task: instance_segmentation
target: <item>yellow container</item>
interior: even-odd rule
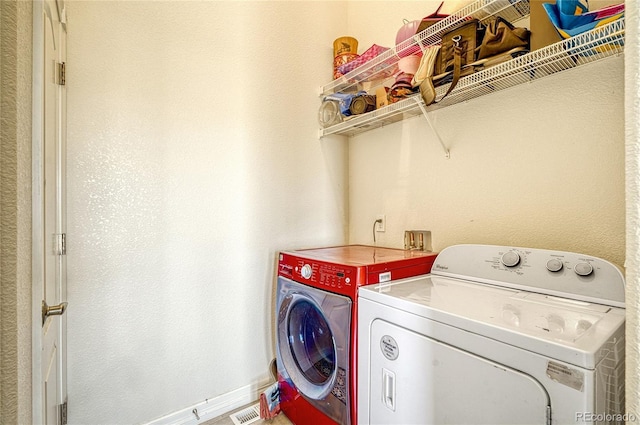
[[[338,67],[357,58],[358,57],[357,52],[358,42],[355,38],[347,36],[336,38],[333,44],[334,51],[333,72],[333,79],[341,78],[342,74],[338,71]]]
[[[351,53],[352,54],[357,54],[358,42],[354,37],[345,36],[336,39],[333,44],[334,50],[334,57],[343,54]]]

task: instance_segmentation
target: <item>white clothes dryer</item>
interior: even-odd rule
[[[358,333],[359,342],[358,397],[358,424],[520,424],[619,423],[634,419],[624,413],[624,277],[616,266],[602,259],[579,254],[537,249],[476,245],[456,245],[443,250],[436,259],[431,274],[362,288],[359,292]]]

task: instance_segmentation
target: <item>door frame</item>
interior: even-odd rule
[[[32,170],[32,313],[31,319],[32,341],[32,423],[43,424],[46,397],[42,389],[43,376],[42,369],[43,358],[42,319],[43,312],[42,308],[47,247],[51,247],[52,243],[45,234],[45,206],[44,170],[45,154],[43,135],[45,123],[43,92],[45,84],[44,73],[46,67],[44,62],[45,48],[44,39],[45,23],[45,0],[33,0],[32,21],[33,28],[32,53]],[[49,11],[62,19],[64,6],[64,0],[49,0],[56,5],[54,10]],[[66,319],[62,319],[61,340],[64,344],[66,339],[65,328]],[[66,382],[56,383],[63,389],[62,399],[66,399]],[[62,135],[59,149],[65,149],[66,135]],[[66,285],[63,281],[61,289],[63,299],[66,299]],[[56,158],[56,167],[64,167],[63,159]],[[66,363],[66,346],[62,350],[62,362]],[[56,180],[56,191],[60,191],[60,184]],[[66,110],[61,112],[66,121]],[[64,214],[57,220],[65,220]],[[66,27],[63,23],[63,30],[66,35]],[[56,170],[59,179],[60,169]],[[61,373],[66,374],[65,366]],[[66,132],[66,123],[62,131]],[[63,221],[62,228],[67,226]],[[64,208],[57,205],[56,209]]]

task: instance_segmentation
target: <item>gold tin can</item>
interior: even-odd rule
[[[333,44],[334,52],[334,57],[343,54],[348,53],[357,54],[358,42],[355,38],[347,36],[343,36],[345,37],[340,37],[335,40]]]

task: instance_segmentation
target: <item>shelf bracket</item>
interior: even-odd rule
[[[426,109],[426,107],[420,96],[416,96],[416,101],[429,125],[436,137],[445,153],[445,158],[450,159],[450,151],[445,145],[442,139],[433,124]]]

